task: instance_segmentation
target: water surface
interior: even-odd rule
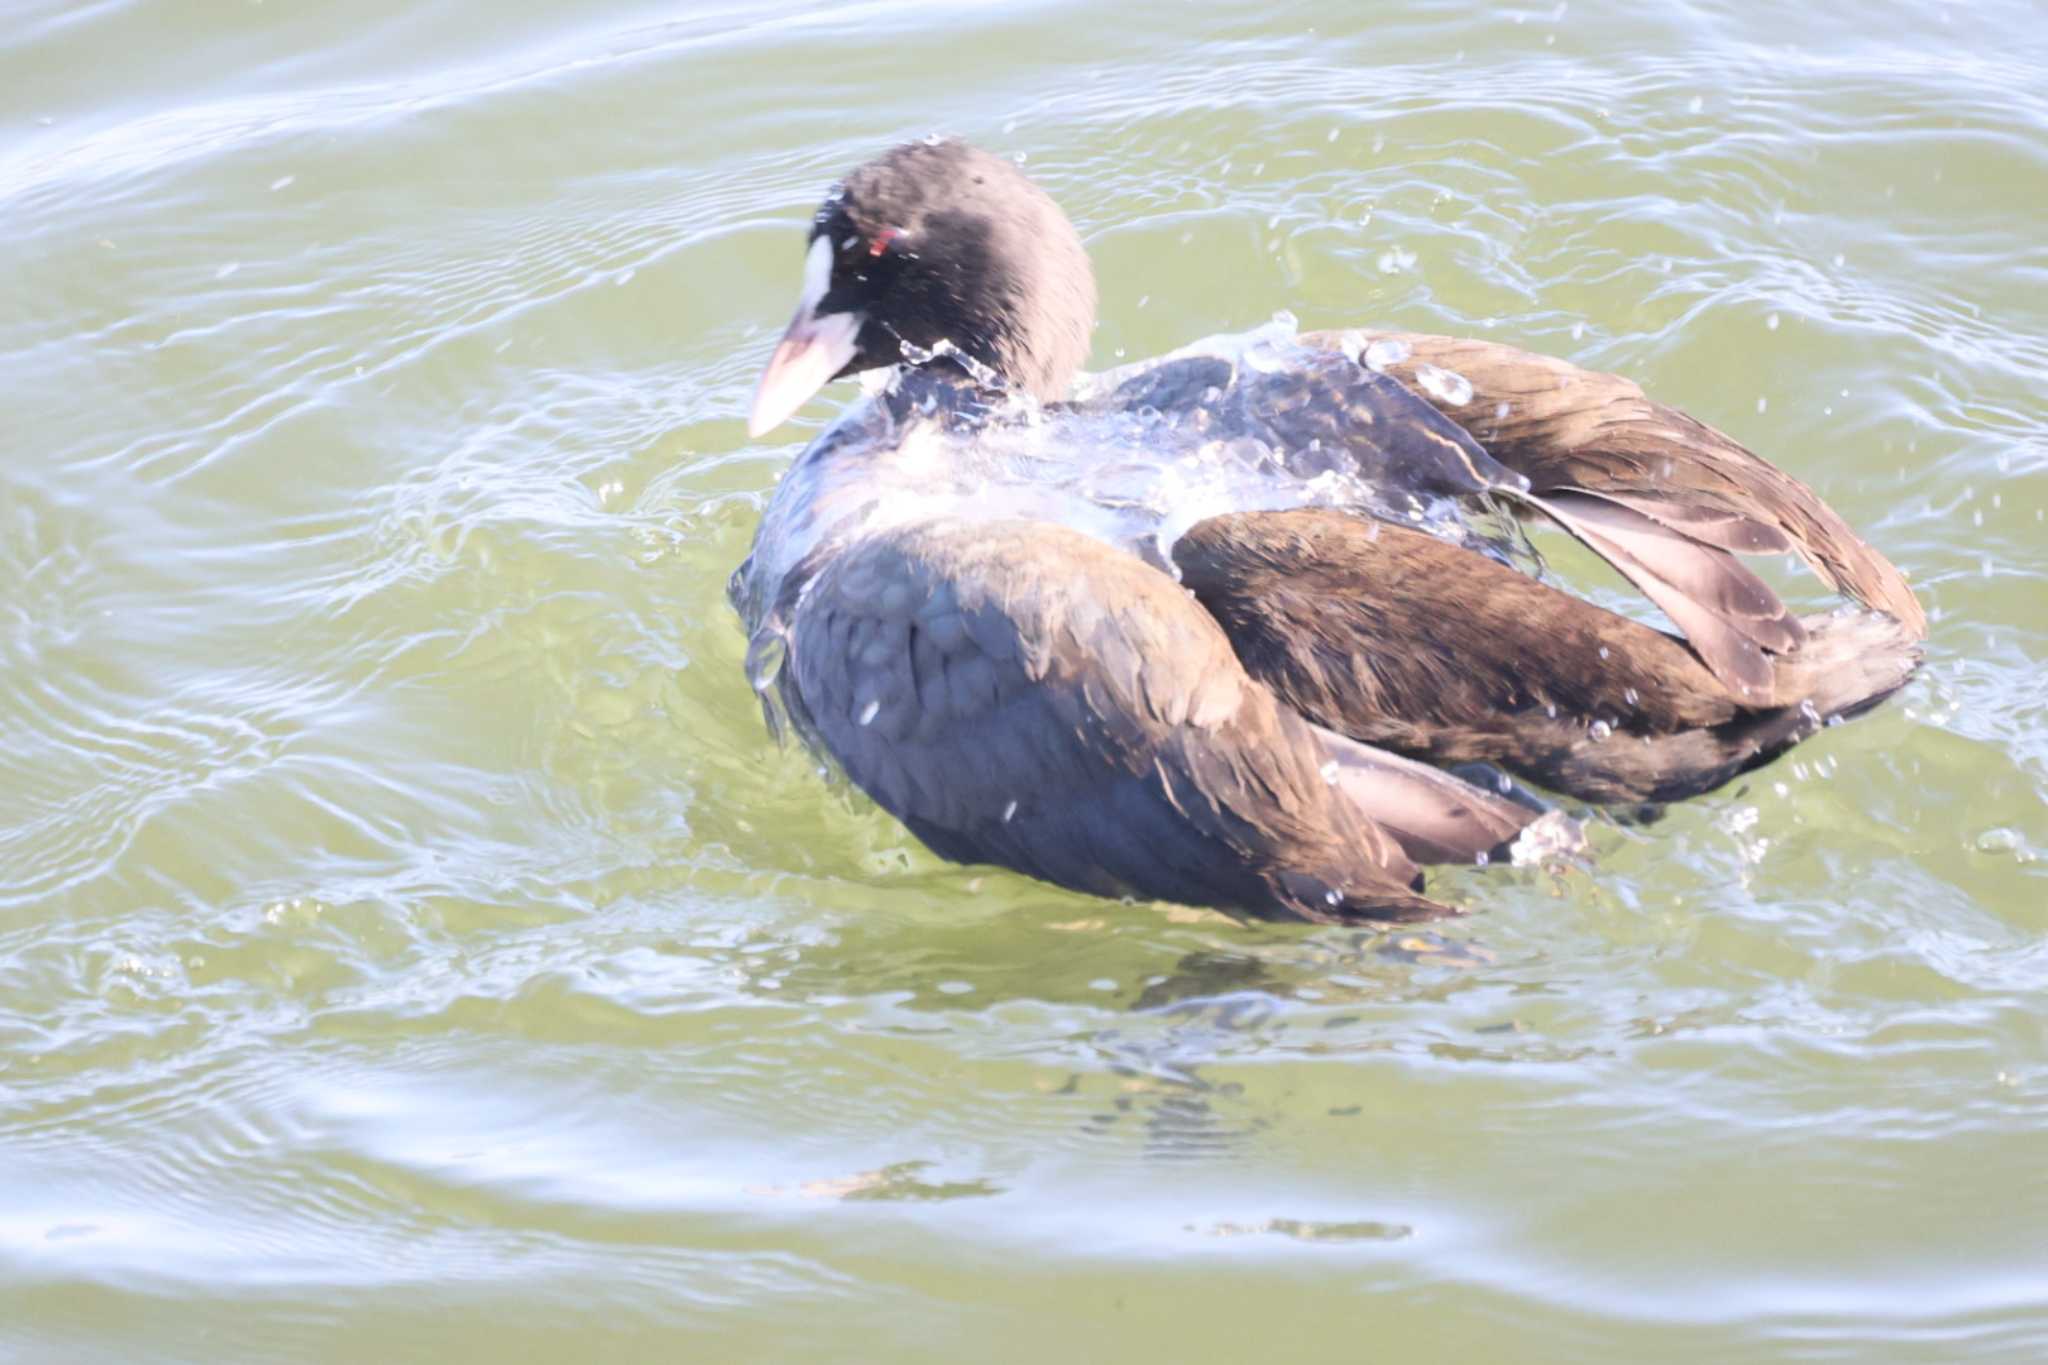
[[[2048,863],[2048,423],[2048,29],[2036,4],[1296,6],[843,5],[96,3],[28,0],[0,39],[0,1033],[0,1353],[27,1360],[794,1359],[2034,1360],[2048,1353]],[[1095,901],[936,859],[764,734],[721,592],[781,468],[846,395],[834,390],[769,442],[743,435],[751,380],[798,287],[803,221],[830,178],[897,138],[958,132],[1020,156],[1077,219],[1099,266],[1098,367],[1269,318],[1477,333],[1627,374],[1806,478],[1913,576],[1933,614],[1929,668],[1896,704],[1647,829],[1599,828],[1594,873],[1487,869],[1439,883],[1482,913],[1429,936],[1237,925],[1208,914]]]

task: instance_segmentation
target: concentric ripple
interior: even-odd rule
[[[1081,8],[1077,4],[762,6],[34,4],[0,38],[0,212],[9,242],[0,381],[0,1355],[38,1360],[987,1359],[2032,1360],[2048,1354],[2041,1133],[2048,1120],[2048,417],[2048,33],[2034,4],[1351,6]],[[1481,913],[1426,934],[1308,931],[1071,896],[989,870],[950,868],[764,733],[721,591],[794,444],[745,439],[750,382],[795,293],[804,218],[829,180],[893,138],[959,131],[1022,158],[1081,224],[1101,276],[1100,368],[1293,311],[1305,327],[1367,323],[1482,334],[1627,374],[1807,479],[1912,575],[1933,620],[1928,668],[1896,703],[1653,825],[1601,825],[1590,869],[1452,873],[1443,887]]]

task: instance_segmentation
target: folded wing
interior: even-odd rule
[[[1903,625],[1882,613],[1810,617],[1798,648],[1778,661],[1765,689],[1745,698],[1731,693],[1686,643],[1421,532],[1321,509],[1233,514],[1197,523],[1173,548],[1183,582],[1222,626],[1247,671],[1313,722],[1364,743],[1435,763],[1488,762],[1558,791],[1595,801],[1664,801],[1705,792],[1770,759],[1832,718],[1865,709],[1902,685],[1918,662],[1917,640]]]
[[[1423,919],[1451,910],[1420,895],[1415,855],[1468,860],[1509,838],[1534,814],[1453,779],[1373,781],[1371,757],[1330,736],[1342,755],[1242,668],[1220,628],[1173,580],[1126,554],[1064,528],[1044,524],[931,522],[892,531],[832,554],[792,593],[785,698],[793,716],[862,788],[944,858],[998,864],[1081,891],[1173,900],[1262,916],[1334,921]],[[1384,796],[1398,804],[1415,854],[1361,803]]]

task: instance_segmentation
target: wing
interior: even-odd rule
[[[1526,477],[1540,504],[1566,494],[1582,500],[1565,506],[1564,522],[1597,501],[1606,531],[1618,527],[1663,547],[1639,559],[1649,573],[1679,587],[1717,569],[1729,553],[1796,553],[1831,587],[1893,617],[1917,637],[1925,635],[1925,615],[1903,576],[1809,489],[1723,434],[1643,394],[1639,386],[1621,377],[1582,369],[1564,361],[1484,341],[1399,332],[1352,331],[1306,334],[1305,344],[1352,351],[1381,339],[1405,343],[1409,356],[1387,369],[1413,388],[1417,366],[1432,365],[1460,374],[1472,385],[1469,402],[1432,401],[1510,469]],[[1778,647],[1745,629],[1740,618],[1756,619],[1752,606],[1738,610],[1734,633],[1770,650]],[[1753,590],[1733,579],[1735,596],[1748,597]]]
[[[1356,476],[1383,491],[1429,497],[1460,497],[1492,492],[1519,494],[1528,481],[1499,463],[1459,425],[1395,379],[1365,367],[1332,350],[1292,346],[1268,365],[1195,354],[1146,365],[1093,402],[1118,410],[1134,411],[1147,407],[1197,421],[1216,434],[1260,440],[1300,479],[1332,471]]]
[[[1228,515],[1196,524],[1173,548],[1183,582],[1222,625],[1246,669],[1307,718],[1354,739],[1436,763],[1485,761],[1588,801],[1669,800],[1706,791],[1774,756],[1833,716],[1853,714],[1894,691],[1912,672],[1919,656],[1911,632],[1886,616],[1811,618],[1807,641],[1777,668],[1769,692],[1738,702],[1685,643],[1420,532],[1326,509]]]
[[[1635,386],[1511,349],[1433,337],[1350,332],[1310,334],[1298,348],[1248,352],[1237,361],[1194,354],[1148,366],[1117,382],[1099,401],[1135,408],[1148,406],[1206,423],[1220,434],[1255,438],[1276,451],[1298,478],[1336,471],[1361,477],[1380,492],[1375,514],[1399,522],[1405,509],[1438,498],[1490,494],[1550,519],[1609,562],[1667,614],[1711,671],[1739,698],[1763,698],[1774,692],[1776,661],[1799,647],[1804,627],[1770,588],[1735,559],[1735,553],[1789,553],[1802,544],[1781,522],[1795,522],[1842,559],[1861,555],[1890,570],[1808,491],[1728,440],[1668,409],[1654,409]],[[1430,372],[1456,364],[1475,371],[1462,381]],[[1359,363],[1377,340],[1381,370]],[[1630,416],[1656,416],[1655,431]]]
[[[789,636],[790,709],[855,782],[944,858],[993,863],[1084,892],[1175,900],[1269,918],[1405,920],[1450,913],[1417,893],[1418,871],[1397,840],[1349,799],[1324,768],[1332,760],[1313,730],[1243,671],[1218,625],[1166,576],[1103,544],[1057,526],[1019,522],[967,523],[934,521],[878,535],[827,558],[794,599]]]

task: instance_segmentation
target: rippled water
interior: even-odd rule
[[[33,1360],[788,1358],[2037,1359],[2048,1352],[2048,863],[2048,423],[2048,29],[2036,4],[1166,7],[702,5],[27,3],[0,37],[0,226],[0,1225],[0,1353]],[[743,435],[750,380],[796,291],[803,218],[830,178],[892,140],[939,128],[1019,153],[1081,223],[1102,277],[1101,366],[1269,317],[1483,333],[1631,375],[1805,477],[1912,574],[1934,613],[1929,668],[1901,702],[1648,829],[1600,829],[1596,873],[1458,873],[1443,885],[1484,912],[1429,937],[1238,925],[1206,914],[1093,901],[934,859],[765,737],[720,592],[779,470],[841,394],[765,445]]]

